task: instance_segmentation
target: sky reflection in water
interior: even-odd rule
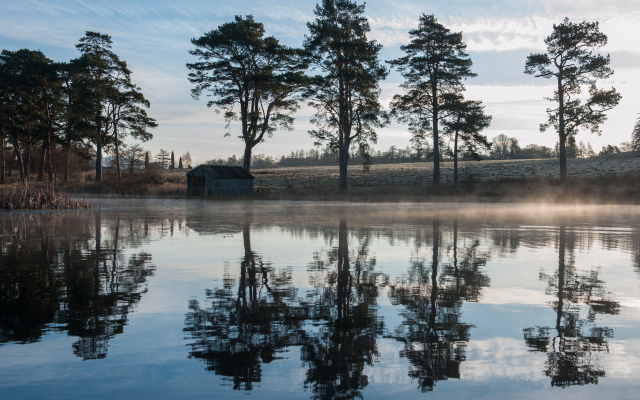
[[[640,363],[640,215],[635,207],[585,207],[397,205],[234,203],[163,201],[103,201],[100,210],[63,213],[17,213],[0,215],[2,254],[0,265],[0,397],[122,398],[237,397],[249,394],[270,398],[383,398],[397,393],[409,398],[529,397],[634,398],[639,389]]]

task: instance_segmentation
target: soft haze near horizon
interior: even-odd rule
[[[2,49],[15,50],[22,48],[38,49],[54,61],[66,61],[79,55],[74,46],[87,30],[112,35],[113,49],[131,67],[133,81],[140,86],[151,103],[150,115],[159,122],[152,141],[142,145],[155,153],[161,148],[175,152],[176,157],[190,150],[195,164],[213,158],[243,155],[244,146],[239,138],[239,122],[231,125],[231,137],[224,137],[225,131],[223,117],[206,107],[206,97],[195,101],[191,96],[185,63],[196,61],[187,51],[193,48],[190,41],[238,15],[252,15],[265,25],[267,35],[273,35],[285,45],[300,47],[307,32],[306,22],[312,20],[317,0],[285,1],[239,0],[232,2],[194,0],[182,3],[166,1],[5,0],[0,20],[0,43]],[[601,88],[615,87],[623,96],[620,106],[608,113],[609,119],[602,127],[603,134],[599,137],[581,131],[576,141],[590,142],[596,151],[606,145],[628,141],[640,107],[640,43],[635,39],[640,25],[640,2],[636,0],[613,0],[606,3],[584,0],[551,0],[493,1],[453,0],[445,2],[399,1],[367,1],[365,10],[372,29],[369,37],[383,44],[381,59],[387,60],[401,56],[400,45],[408,42],[408,31],[416,27],[419,14],[433,14],[452,31],[462,31],[478,77],[466,81],[468,99],[483,100],[488,114],[493,115],[493,125],[485,132],[490,139],[501,133],[517,137],[522,147],[533,143],[553,147],[558,138],[556,132],[539,133],[538,125],[546,120],[545,110],[549,103],[543,97],[553,95],[553,81],[534,78],[523,73],[525,59],[529,53],[545,51],[544,38],[550,34],[554,23],[560,23],[566,16],[576,23],[584,20],[597,21],[610,42],[601,52],[611,55],[611,65],[615,72],[611,79],[599,82]],[[300,148],[311,149],[313,141],[307,133],[311,110],[303,106],[297,114],[293,132],[279,131],[254,149],[254,154],[281,155]],[[383,150],[392,145],[403,148],[409,144],[410,135],[405,126],[395,124],[379,131],[378,149]],[[382,84],[382,105],[387,106],[403,78],[393,71]]]

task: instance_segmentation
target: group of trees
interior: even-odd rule
[[[276,38],[264,36],[264,27],[250,16],[236,16],[234,21],[220,26],[192,42],[197,47],[190,52],[199,60],[186,66],[190,69],[189,80],[197,86],[191,91],[196,99],[205,93],[212,98],[207,105],[223,112],[228,125],[237,119],[242,127],[240,137],[245,143],[243,167],[250,170],[253,148],[279,128],[292,129],[293,115],[303,100],[316,112],[310,121],[317,127],[309,131],[317,145],[336,155],[340,170],[340,190],[347,190],[347,165],[355,154],[361,158],[365,166],[371,163],[372,146],[377,140],[376,129],[386,126],[393,119],[407,125],[412,135],[413,146],[419,156],[434,159],[433,184],[439,183],[443,139],[448,137],[451,143],[450,154],[454,161],[455,181],[459,154],[477,159],[485,150],[502,157],[514,155],[515,148],[498,149],[480,133],[492,123],[480,101],[471,101],[464,98],[464,80],[476,76],[460,32],[452,32],[431,15],[420,15],[418,27],[409,31],[410,42],[400,48],[406,55],[386,63],[398,70],[405,79],[401,86],[405,93],[393,96],[389,111],[384,110],[379,101],[380,83],[390,72],[379,59],[380,44],[366,37],[371,28],[364,14],[365,6],[349,0],[324,0],[314,9],[315,19],[307,23],[309,31],[300,50],[280,45]],[[618,104],[621,97],[615,89],[605,90],[596,88],[596,80],[610,77],[609,56],[594,54],[592,50],[606,45],[607,39],[596,22],[574,23],[565,18],[545,40],[547,52],[528,56],[524,73],[557,81],[556,93],[549,100],[555,105],[546,110],[550,119],[540,127],[542,132],[552,127],[558,132],[558,154],[562,179],[566,179],[566,160],[570,146],[576,147],[574,138],[582,128],[600,135],[600,126],[606,119],[606,112]],[[536,146],[527,152],[544,156],[551,154],[551,149]],[[587,99],[578,97],[586,86],[589,94]]]
[[[178,161],[176,164],[173,150],[169,155],[168,150],[160,149],[155,157],[156,161],[155,164],[158,168],[163,169],[167,169],[171,170],[176,169],[191,168],[192,161],[190,153],[187,151],[186,153],[179,157]],[[146,156],[146,163],[145,168],[149,168],[148,153]]]
[[[532,144],[521,147],[517,138],[501,134],[489,141],[489,148],[475,153],[479,157],[490,160],[527,159],[558,158],[559,150],[558,142],[554,148]],[[252,155],[251,166],[256,169],[309,166],[332,166],[337,164],[339,155],[326,149],[313,149],[308,150],[301,149],[292,152],[288,155],[275,156],[267,156],[263,154]],[[364,158],[356,151],[352,151],[349,158],[352,162],[357,163],[371,162],[380,164],[403,163],[409,163],[428,160],[428,154],[432,154],[432,147],[427,143],[423,147],[417,148],[408,146],[403,149],[392,146],[386,151],[371,151],[368,160]],[[586,159],[602,155],[633,151],[632,143],[624,142],[618,146],[612,145],[604,146],[600,152],[595,152],[590,143],[570,141],[566,147],[566,157]],[[202,164],[215,165],[243,166],[245,158],[234,155],[227,158],[215,158],[206,161]],[[441,141],[440,146],[441,160],[453,160],[454,151],[451,147],[451,143]],[[473,158],[465,154],[465,161]]]
[[[340,172],[340,190],[347,190],[347,166],[353,154],[360,156],[365,166],[371,163],[372,145],[377,141],[376,129],[387,126],[392,118],[407,124],[414,136],[414,146],[434,159],[434,183],[438,184],[441,135],[454,137],[453,154],[455,161],[459,152],[476,155],[478,147],[489,147],[488,141],[480,132],[489,125],[491,118],[485,115],[481,102],[464,100],[462,80],[476,75],[471,72],[471,61],[466,52],[461,33],[452,33],[431,15],[421,15],[419,28],[411,31],[411,43],[402,47],[407,56],[388,62],[402,73],[406,80],[403,87],[408,93],[394,97],[391,112],[385,111],[379,101],[380,83],[390,73],[378,57],[382,45],[366,37],[371,28],[364,14],[365,6],[348,0],[325,0],[314,9],[315,19],[307,24],[309,31],[300,50],[282,46],[274,37],[264,37],[264,27],[250,16],[237,16],[233,22],[224,24],[192,42],[197,48],[190,53],[198,58],[198,62],[188,64],[190,81],[196,85],[192,92],[195,99],[205,93],[213,99],[207,104],[223,112],[227,123],[239,120],[242,128],[240,137],[245,143],[244,168],[250,170],[253,148],[278,128],[292,129],[292,115],[304,99],[315,112],[311,121],[317,128],[309,131],[316,144],[337,155]],[[427,136],[433,137],[433,146],[426,146]]]
[[[292,151],[289,155],[285,155],[273,157],[262,154],[253,155],[250,164],[255,168],[269,168],[303,166],[330,166],[335,165],[338,161],[338,155],[326,149],[311,149],[307,151],[301,149],[296,151]],[[402,149],[392,146],[386,151],[372,151],[367,161],[356,151],[351,152],[349,159],[354,162],[366,162],[368,161],[381,164],[414,162],[421,157],[421,153],[409,147]],[[238,158],[234,155],[225,159],[221,158],[213,159],[204,162],[203,164],[227,165],[238,166],[243,165],[244,161],[243,157]]]
[[[52,163],[52,153],[55,147],[65,154],[63,181],[67,182],[73,153],[80,149],[86,150],[95,147],[95,159],[96,181],[102,181],[103,151],[108,150],[114,154],[118,180],[121,176],[121,147],[126,136],[145,142],[153,137],[149,130],[157,126],[155,120],[147,115],[146,110],[150,105],[138,86],[133,83],[126,62],[122,60],[111,50],[112,42],[110,35],[87,31],[76,46],[80,53],[79,57],[68,62],[53,62],[40,51],[24,49],[13,51],[3,50],[0,56],[0,138],[4,149],[6,140],[13,151],[22,184],[26,183],[33,168],[34,150],[38,148],[38,180],[42,180],[46,169],[50,183],[55,182],[53,175],[55,167]],[[5,167],[5,153],[3,150],[0,172],[4,179]]]

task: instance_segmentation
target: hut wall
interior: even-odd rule
[[[197,167],[187,173],[187,196],[211,198],[214,197],[253,197],[253,191],[254,179],[219,178],[207,168],[203,167]],[[204,182],[204,186],[199,185]]]
[[[205,197],[251,197],[253,194],[253,179],[215,179],[208,175],[205,190]]]
[[[194,186],[194,181],[193,177],[198,177],[202,178],[206,180],[210,180],[211,176],[207,172],[201,168],[197,168],[187,173],[187,196],[192,196],[201,197],[206,194],[205,190],[206,184],[205,182],[205,186]]]

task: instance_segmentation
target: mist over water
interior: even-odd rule
[[[0,398],[112,398],[240,397],[337,399],[402,397],[407,398],[541,398],[634,398],[640,388],[640,211],[633,206],[457,205],[225,202],[142,200],[101,201],[99,211],[0,214]]]

